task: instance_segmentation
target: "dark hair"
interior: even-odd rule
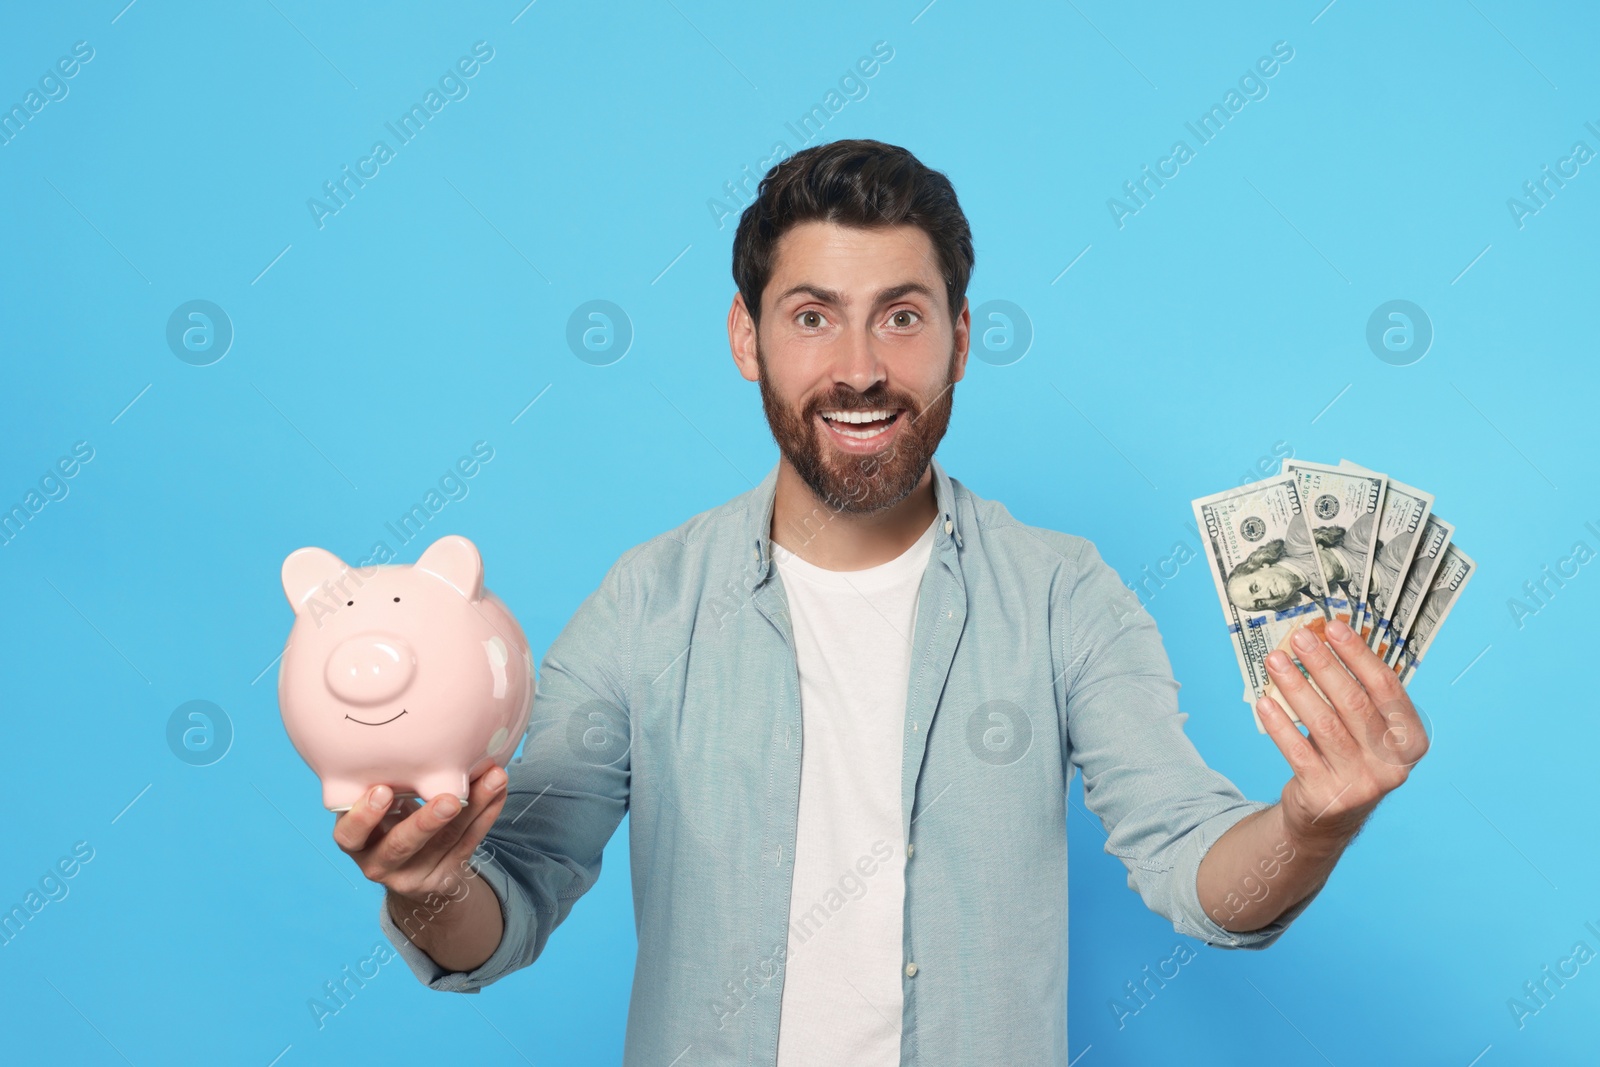
[[[959,314],[975,262],[970,227],[947,176],[926,166],[906,149],[871,139],[850,139],[815,145],[779,162],[760,181],[756,200],[742,212],[733,243],[732,274],[753,320],[759,325],[761,296],[773,272],[777,242],[784,232],[800,222],[819,220],[866,228],[912,223],[927,232],[937,255],[952,318]]]

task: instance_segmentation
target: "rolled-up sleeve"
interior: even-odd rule
[[[503,937],[492,955],[475,970],[460,972],[446,971],[406,937],[380,900],[379,927],[420,981],[439,991],[474,992],[537,960],[552,933],[601,873],[603,850],[628,809],[630,769],[628,681],[631,667],[629,552],[616,562],[596,590],[583,601],[544,656],[521,752],[507,767],[508,783],[506,804],[472,858],[481,882],[496,894],[504,921]]]
[[[1065,644],[1066,720],[1071,762],[1083,772],[1085,804],[1099,817],[1107,833],[1106,851],[1118,857],[1129,871],[1128,883],[1152,910],[1170,920],[1177,931],[1223,948],[1267,948],[1310,903],[1314,892],[1269,926],[1243,934],[1225,930],[1205,913],[1198,896],[1198,871],[1206,852],[1234,824],[1270,803],[1246,799],[1228,778],[1207,766],[1182,728],[1188,714],[1178,709],[1178,688],[1155,621],[1090,542],[1082,540],[1056,605],[1066,621],[1056,630]]]

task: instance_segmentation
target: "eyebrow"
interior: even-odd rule
[[[802,283],[791,287],[778,296],[775,303],[780,304],[795,295],[804,293],[815,299],[834,306],[846,306],[848,301],[841,292],[807,283]],[[874,306],[894,301],[912,293],[919,294],[931,302],[935,300],[935,295],[929,287],[919,282],[906,282],[880,290],[873,299]]]

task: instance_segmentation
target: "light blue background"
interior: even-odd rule
[[[6,1059],[82,1063],[329,1064],[461,1055],[492,1062],[613,1063],[620,1058],[634,946],[625,831],[607,849],[605,873],[536,963],[472,999],[428,992],[395,960],[319,1030],[307,1002],[373,949],[380,891],[334,848],[315,779],[290,747],[276,709],[274,663],[291,623],[277,571],[288,551],[312,543],[358,559],[380,539],[414,561],[386,528],[480,440],[495,456],[427,529],[472,537],[539,655],[621,551],[752,486],[777,459],[755,390],[730,365],[725,329],[733,219],[718,227],[708,201],[794,136],[787,128],[881,40],[894,56],[825,126],[820,139],[865,136],[903,145],[952,178],[976,233],[972,306],[1003,298],[1023,308],[1036,334],[1027,356],[1005,367],[972,359],[940,457],[954,476],[1029,522],[1088,536],[1130,582],[1187,541],[1190,498],[1235,484],[1280,441],[1304,459],[1351,459],[1430,490],[1481,567],[1411,689],[1436,726],[1433,749],[1403,790],[1386,800],[1312,908],[1265,954],[1206,949],[1120,1030],[1109,1002],[1182,940],[1130,892],[1092,817],[1072,816],[1070,1042],[1079,1063],[1496,1064],[1594,1062],[1600,964],[1589,965],[1519,1030],[1506,1003],[1600,924],[1593,781],[1600,748],[1589,676],[1600,564],[1589,563],[1519,627],[1507,602],[1582,541],[1600,550],[1593,416],[1600,164],[1590,164],[1520,229],[1506,202],[1600,124],[1593,46],[1600,23],[1589,5],[1299,3],[1222,5],[814,3],[777,10],[706,0],[584,5],[553,0],[339,8],[294,0],[213,4],[115,0],[8,9],[0,34],[0,105],[10,108],[80,39],[95,56],[0,154],[4,257],[0,261],[0,504],[9,509],[80,439],[95,456],[0,554],[7,821],[0,903],[7,910],[80,840],[95,856],[0,954]],[[1148,601],[1167,642],[1197,748],[1252,797],[1275,800],[1288,769],[1242,703],[1211,580],[1196,560]],[[305,205],[479,40],[495,58],[321,230]],[[1280,39],[1295,57],[1120,230],[1106,202],[1170,145]],[[164,341],[168,315],[193,298],[222,305],[237,332],[226,358],[202,368],[178,360]],[[1421,362],[1393,367],[1366,347],[1368,314],[1397,297],[1423,306],[1437,334]],[[607,367],[579,360],[565,343],[568,315],[593,298],[620,304],[636,332],[629,353]],[[167,747],[168,716],[195,698],[224,708],[235,736],[220,762],[190,767]]]

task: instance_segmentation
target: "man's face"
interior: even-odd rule
[[[955,383],[965,374],[970,318],[966,308],[952,321],[931,240],[919,227],[908,225],[862,229],[826,222],[806,222],[789,229],[779,241],[774,272],[763,295],[762,319],[752,345],[764,409],[779,450],[821,502],[837,510],[864,513],[894,506],[916,488],[949,424]],[[740,361],[749,378],[748,361]]]
[[[1301,576],[1293,569],[1277,564],[1270,564],[1252,573],[1230,577],[1227,583],[1228,597],[1235,605],[1249,611],[1279,610],[1296,602],[1305,585]]]

